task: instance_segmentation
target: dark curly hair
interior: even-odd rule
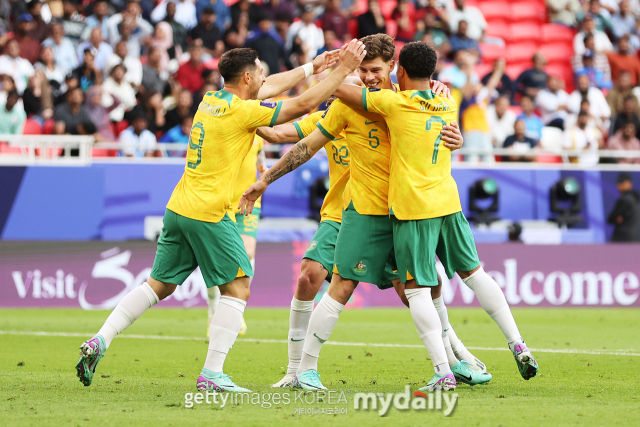
[[[409,78],[413,80],[420,80],[429,79],[435,70],[437,62],[437,55],[434,49],[427,44],[421,41],[407,43],[402,49],[399,56],[399,65],[403,67]]]

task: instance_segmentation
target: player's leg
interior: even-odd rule
[[[339,274],[334,272],[329,288],[313,311],[310,318],[300,363],[293,386],[309,390],[326,389],[319,380],[317,369],[319,354],[323,344],[328,340],[330,335],[337,323],[340,314],[357,286],[358,282],[341,278]]]
[[[173,293],[177,285],[181,285],[197,266],[195,255],[178,226],[178,215],[168,210],[165,213],[162,233],[158,243],[154,264],[149,280],[131,291],[120,301],[106,320],[103,326],[93,338],[83,343],[80,348],[80,359],[76,366],[77,375],[86,387],[91,384],[97,365],[114,338],[132,324],[148,309]]]
[[[442,262],[449,277],[453,277],[454,270],[459,274],[463,282],[473,290],[481,305],[496,323],[503,333],[513,354],[516,361],[521,375],[527,380],[535,376],[538,370],[538,365],[522,338],[505,297],[501,289],[494,279],[489,276],[480,265],[473,237],[468,223],[462,212],[443,217],[443,232],[438,243],[438,256]]]

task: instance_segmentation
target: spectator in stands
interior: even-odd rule
[[[6,103],[0,107],[0,134],[18,135],[22,134],[22,130],[26,119],[26,114],[23,107],[17,105],[20,98],[20,96],[16,90],[12,90],[7,95]]]
[[[448,3],[437,0],[417,0],[416,5],[417,12],[416,16],[418,20],[426,18],[427,15],[431,16],[432,26],[441,30],[448,31],[449,29],[449,15],[447,11]]]
[[[101,84],[102,80],[102,73],[95,65],[95,58],[91,50],[87,49],[84,52],[84,59],[81,65],[72,72],[79,81],[80,87],[84,93],[92,86],[95,84]]]
[[[467,76],[466,82],[461,91],[463,96],[463,100],[460,104],[460,120],[465,142],[467,148],[482,150],[486,151],[486,154],[465,156],[467,161],[476,161],[480,160],[489,163],[493,163],[495,159],[491,154],[492,149],[492,145],[489,125],[486,113],[487,108],[490,103],[491,99],[497,95],[496,88],[500,80],[505,68],[505,64],[504,60],[498,60],[493,73],[486,86],[473,81],[471,73],[475,62],[471,61],[466,62],[463,66],[463,71]]]
[[[104,70],[104,74],[109,74],[113,67],[118,64],[123,64],[127,71],[124,79],[137,89],[142,81],[142,65],[140,59],[136,57],[128,55],[128,49],[126,41],[122,40],[116,44],[114,52],[107,60]]]
[[[621,172],[617,179],[617,188],[621,194],[608,218],[608,223],[615,224],[615,226],[611,241],[614,242],[640,242],[640,194],[633,189],[633,181],[631,175],[627,172]]]
[[[178,45],[179,45],[182,51],[186,51],[188,46],[187,45],[187,37],[188,33],[186,28],[180,23],[175,20],[176,8],[176,4],[172,2],[168,2],[166,6],[166,15],[163,21],[167,23],[171,26],[173,38],[173,42]],[[211,9],[214,10],[214,16],[215,14],[215,9],[212,4]],[[201,16],[202,10],[198,15],[199,19]],[[220,2],[223,4],[225,2]]]
[[[640,140],[635,136],[638,130],[633,122],[627,122],[616,133],[609,137],[607,145],[610,150],[640,151]],[[640,158],[617,158],[617,163],[626,164],[636,164],[640,163]]]
[[[161,69],[162,52],[160,48],[152,46],[149,51],[147,62],[142,69],[141,88],[142,92],[164,93],[169,75],[167,71]]]
[[[618,41],[624,37],[629,38],[634,50],[637,50],[640,46],[640,40],[637,34],[637,18],[633,13],[630,6],[629,0],[622,0],[619,5],[619,11],[612,16],[612,34]]]
[[[583,55],[583,63],[582,67],[575,71],[576,78],[582,75],[586,75],[589,79],[591,86],[601,89],[609,89],[613,87],[611,80],[607,78],[603,72],[594,67],[594,52],[589,49],[586,49]]]
[[[585,151],[587,153],[576,157],[572,156],[570,159],[572,163],[578,163],[584,166],[594,166],[600,161],[596,151],[603,146],[603,138],[601,133],[597,127],[588,126],[589,118],[589,113],[583,110],[578,113],[577,122],[571,127],[565,130],[563,142],[563,148],[569,150]]]
[[[27,116],[34,116],[37,120],[41,119],[46,120],[53,116],[53,98],[50,84],[49,84],[43,71],[36,69],[34,75],[29,78],[28,84],[22,96],[24,110]]]
[[[137,104],[136,93],[132,86],[125,80],[126,69],[123,64],[118,64],[111,69],[110,74],[105,80],[102,87],[104,91],[113,97],[119,100],[120,104],[110,112],[110,119],[114,122],[119,122],[123,120],[125,112],[130,110]]]
[[[287,35],[290,27],[294,19],[286,13],[281,12],[276,14],[274,20],[275,31],[279,34],[282,40],[286,40]]]
[[[223,33],[231,24],[231,14],[229,8],[223,0],[196,0],[195,4],[196,8],[196,15],[199,20],[205,7],[213,7],[216,17],[216,25]],[[186,47],[182,48],[186,50]],[[174,38],[175,40],[175,33]]]
[[[307,55],[306,62],[310,61],[314,58],[316,53],[324,44],[324,36],[322,30],[315,25],[316,14],[312,5],[306,5],[301,13],[300,21],[294,22],[289,29],[286,46],[291,48],[293,44],[293,40],[297,35],[307,47],[309,54]]]
[[[426,42],[432,46],[436,51],[446,55],[448,55],[450,51],[450,46],[448,37],[444,30],[437,27],[437,22],[434,15],[426,13],[423,18],[416,23],[416,29],[415,40],[421,40]],[[425,40],[425,35],[430,37],[429,41]],[[448,24],[445,28],[448,32]]]
[[[188,31],[194,28],[198,22],[196,15],[196,8],[194,3],[187,0],[175,0],[171,1],[176,4],[176,10],[174,19],[185,27]],[[167,4],[170,0],[160,0],[151,13],[150,17],[152,22],[157,23],[163,20],[167,14]]]
[[[629,41],[628,37],[624,36],[618,40],[618,53],[612,52],[607,55],[610,64],[612,80],[614,81],[618,80],[619,74],[623,71],[630,73],[631,80],[630,85],[635,86],[640,83],[640,59],[631,52]]]
[[[220,31],[215,24],[215,14],[213,8],[207,6],[203,11],[200,23],[191,30],[191,40],[201,39],[202,40],[204,52],[216,58],[220,57],[224,51],[224,43],[221,37]],[[270,29],[271,22],[267,16],[268,23]]]
[[[87,17],[85,21],[86,27],[82,36],[83,41],[89,39],[90,37],[91,30],[95,28],[100,28],[105,39],[107,39],[109,32],[108,18],[109,10],[107,0],[98,0],[93,3],[93,14]]]
[[[587,34],[593,35],[594,39],[594,48],[595,52],[601,52],[606,53],[614,51],[613,46],[607,35],[603,32],[596,29],[596,25],[591,15],[587,14],[581,24],[582,30],[575,35],[573,45],[575,54],[579,55],[583,55],[586,48],[585,45],[584,40]]]
[[[474,55],[465,50],[461,50],[454,53],[454,63],[443,69],[438,76],[439,79],[445,79],[452,83],[453,86],[457,88],[463,88],[467,83],[469,78],[471,78],[471,83],[475,84],[480,81],[477,75],[473,69],[476,61]],[[468,69],[470,65],[472,69]]]
[[[150,43],[150,47],[156,47],[160,48],[161,54],[161,60],[160,65],[161,69],[175,72],[179,66],[179,61],[182,56],[182,51],[180,46],[173,41],[171,25],[166,22],[160,22],[156,24],[153,36]],[[198,44],[202,46],[202,39],[196,39]]]
[[[544,124],[539,116],[535,113],[534,108],[533,98],[527,95],[523,95],[520,101],[522,112],[517,118],[517,120],[522,120],[526,126],[526,135],[536,141],[539,141],[542,135],[542,129]]]
[[[546,0],[547,10],[549,14],[549,22],[561,24],[571,27],[575,27],[577,23],[576,16],[581,10],[581,5],[579,0]]]
[[[564,130],[564,123],[569,113],[569,95],[563,89],[564,82],[557,75],[550,75],[548,81],[547,88],[539,92],[535,99],[535,105],[542,115],[542,120],[545,125],[558,128]]]
[[[616,86],[607,94],[606,99],[611,110],[611,115],[615,116],[623,110],[623,104],[625,99],[629,96],[635,98],[632,91],[631,78],[630,74],[625,71],[620,72]]]
[[[380,33],[386,33],[386,26],[385,19],[382,14],[379,4],[377,0],[368,0],[368,10],[357,17],[358,27],[358,39],[369,35]]]
[[[511,101],[514,96],[514,83],[509,77],[506,73],[503,74],[500,82],[497,88],[498,93],[502,96],[507,96]],[[487,73],[482,79],[481,82],[485,85],[493,73],[493,69],[492,72]],[[494,65],[495,68],[495,62]]]
[[[200,89],[203,84],[202,72],[204,68],[202,61],[202,42],[196,39],[192,44],[189,50],[190,60],[181,65],[176,74],[176,80],[180,83],[182,87],[187,89],[192,93],[194,93]]]
[[[328,0],[326,6],[325,11],[320,20],[321,28],[325,31],[332,31],[340,41],[344,42],[350,38],[350,35],[348,29],[348,18],[340,8],[341,4],[341,0]],[[287,3],[282,3],[278,0],[271,0],[271,3],[285,4]]]
[[[31,63],[27,60],[21,57],[20,47],[17,40],[11,39],[5,43],[4,55],[0,56],[0,73],[8,75],[12,77],[19,95],[21,95],[26,87],[28,78],[34,74],[34,69]]]
[[[397,32],[396,39],[406,43],[413,41],[416,31],[416,26],[414,13],[410,10],[409,1],[407,0],[400,0],[396,8],[391,15],[391,19],[397,23]]]
[[[532,162],[535,158],[525,154],[538,145],[538,140],[532,138],[527,136],[526,135],[527,128],[524,120],[520,119],[517,119],[514,125],[514,133],[505,139],[503,147],[515,153],[507,156],[508,160],[512,162]]]
[[[541,90],[547,87],[548,74],[544,71],[544,67],[546,64],[546,59],[541,52],[536,52],[533,56],[532,60],[533,64],[533,68],[523,71],[517,79],[515,83],[516,89],[518,93],[531,97],[532,99],[536,97],[537,93]]]
[[[247,13],[242,13],[239,17],[237,22],[235,22],[228,28],[223,37],[225,44],[225,49],[227,50],[235,48],[244,47],[246,39],[248,35],[249,18]],[[286,41],[286,35],[285,38]]]
[[[319,55],[327,51],[331,51],[340,47],[341,43],[337,38],[332,30],[324,30],[324,35],[325,45],[320,49],[318,51],[315,55]],[[262,58],[263,56],[258,55]]]
[[[158,142],[163,143],[188,143],[189,141],[191,130],[193,122],[193,118],[190,116],[184,118],[181,123],[171,128],[162,136]],[[182,157],[186,155],[186,151],[169,150],[166,154],[170,157]]]
[[[83,58],[85,50],[90,50],[93,55],[96,68],[100,70],[103,70],[109,57],[113,54],[113,48],[107,43],[103,41],[102,35],[102,31],[98,26],[97,28],[92,29],[90,35],[90,40],[79,45],[77,51],[79,61]]]
[[[593,67],[597,70],[603,72],[606,79],[611,80],[611,70],[609,64],[609,60],[606,54],[599,52],[595,51],[595,44],[593,35],[589,34],[585,36],[584,42],[585,46],[585,52],[590,49],[594,54],[594,60]],[[575,54],[572,60],[572,66],[575,71],[583,67],[583,54]]]
[[[46,38],[50,36],[51,30],[50,26],[44,20],[42,16],[42,7],[43,3],[38,0],[32,0],[27,3],[27,8],[28,12],[33,18],[34,22],[32,27],[30,31],[30,36],[35,39],[38,43],[42,43]]]
[[[175,127],[180,125],[183,119],[190,116],[191,108],[193,104],[193,96],[188,90],[184,89],[178,94],[177,103],[174,109],[167,111],[165,118],[166,121],[164,127],[164,131],[166,132]]]
[[[607,129],[609,125],[609,120],[611,116],[611,111],[607,102],[601,90],[595,87],[591,87],[589,78],[585,75],[580,75],[577,79],[577,89],[570,95],[569,104],[570,110],[576,115],[580,110],[581,101],[585,98],[590,102],[589,113],[595,118],[603,128]]]
[[[81,41],[82,35],[86,26],[85,19],[78,11],[79,0],[63,0],[63,17],[61,22],[64,29],[64,33],[68,39],[72,42],[75,51]]]
[[[166,123],[165,116],[166,113],[163,106],[163,97],[161,93],[155,92],[145,92],[140,103],[124,116],[125,118],[130,124],[136,116],[142,116],[146,117],[148,125],[148,129],[154,134],[160,133]]]
[[[488,107],[486,115],[489,126],[492,144],[494,148],[502,148],[505,140],[508,136],[513,134],[516,120],[516,114],[509,109],[510,105],[510,97],[502,95],[492,104]]]
[[[122,154],[128,157],[153,157],[157,147],[157,142],[156,137],[152,132],[147,129],[148,123],[146,116],[142,114],[135,114],[131,120],[131,126],[123,130],[119,136],[119,142],[122,146]]]
[[[36,62],[39,57],[40,47],[40,42],[31,36],[31,31],[35,24],[33,18],[30,14],[25,13],[19,16],[17,20],[17,28],[15,29],[13,38],[18,42],[23,59],[24,58],[33,64]]]
[[[271,18],[266,12],[262,12],[262,16],[259,20],[257,27],[247,35],[246,46],[252,48],[258,52],[258,57],[268,65],[269,73],[274,74],[279,73],[288,62],[284,47],[284,43],[280,36],[273,28]],[[223,43],[220,42],[221,52],[224,47]],[[287,68],[291,68],[289,65]]]
[[[60,66],[55,63],[53,49],[49,46],[41,49],[40,56],[40,61],[34,65],[35,70],[42,70],[51,87],[53,97],[56,97],[66,92],[65,78],[66,72]]]
[[[78,57],[72,42],[65,35],[63,26],[59,23],[54,23],[51,28],[52,32],[51,37],[47,38],[42,44],[43,47],[52,47],[55,61],[65,73],[69,73],[78,66]]]
[[[98,142],[114,142],[116,138],[112,128],[110,117],[110,112],[120,105],[120,101],[115,97],[108,95],[104,96],[102,86],[93,86],[87,91],[85,99],[85,106],[93,123],[96,127],[96,131],[95,137]],[[104,97],[108,99],[107,103],[108,107],[103,106],[103,101]]]
[[[458,25],[460,21],[466,21],[468,25],[467,36],[477,41],[481,41],[483,39],[485,30],[487,25],[484,17],[481,11],[477,7],[471,6],[465,6],[465,0],[455,0],[455,7],[449,14],[449,25],[451,33],[456,33],[458,30]]]
[[[253,27],[257,22],[257,18],[261,10],[260,6],[254,2],[247,0],[239,0],[230,7],[232,25],[237,24],[240,19],[242,15],[246,15],[248,19],[247,24],[248,27]]]
[[[54,114],[55,125],[54,130],[55,134],[90,135],[95,133],[97,129],[91,118],[87,109],[83,104],[84,97],[83,92],[79,87],[67,90],[66,98],[66,102],[56,107]]]
[[[112,16],[109,20],[109,42],[113,47],[121,40],[126,41],[129,55],[139,58],[141,53],[141,48],[152,34],[154,30],[153,26],[142,17],[140,4],[135,1],[129,1],[126,6],[125,10]]]
[[[467,36],[467,22],[463,20],[458,23],[458,30],[456,34],[452,35],[449,39],[451,45],[452,51],[456,52],[457,51],[462,49],[475,51],[479,56],[480,52],[478,41],[472,39]]]
[[[601,5],[599,0],[585,0],[585,4],[588,8],[587,12],[581,11],[577,14],[578,21],[583,21],[588,14],[593,20],[595,24],[595,28],[599,31],[604,32],[608,32],[612,30],[612,25],[609,12],[605,9],[601,9]]]
[[[632,95],[629,95],[624,98],[622,110],[615,116],[612,121],[611,134],[615,134],[624,127],[625,124],[630,123],[634,123],[637,132],[636,136],[640,139],[640,118],[638,115],[638,101],[636,97]]]

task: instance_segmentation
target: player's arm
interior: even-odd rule
[[[319,74],[336,63],[339,55],[339,50],[334,50],[317,56],[313,61],[290,71],[274,74],[268,77],[260,89],[258,95],[258,99],[264,100],[275,96],[289,90],[308,77],[312,74]]]
[[[239,206],[240,212],[246,215],[252,213],[255,202],[266,190],[268,185],[307,162],[322,147],[328,143],[331,139],[323,134],[318,128],[308,136],[301,140],[290,150],[272,167],[265,173],[242,195]]]
[[[310,111],[321,103],[331,95],[342,83],[347,76],[357,68],[366,54],[363,44],[355,39],[350,42],[348,46],[341,48],[339,56],[340,60],[340,65],[325,79],[320,83],[314,86],[298,97],[288,100],[282,101],[281,108],[276,120],[276,124],[285,123]]]
[[[364,102],[365,100],[362,87],[357,85],[352,81],[348,81],[343,84],[335,91],[334,96],[335,96],[352,107],[362,111],[364,108]],[[439,96],[440,95],[451,98],[450,90],[446,85],[436,80],[431,80],[431,87],[435,94]],[[372,111],[374,112],[383,113],[379,111]]]
[[[257,129],[257,134],[270,143],[277,144],[297,142],[301,139],[296,128],[293,124],[289,123],[275,126],[273,128],[267,127],[261,127]]]

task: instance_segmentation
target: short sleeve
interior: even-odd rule
[[[316,124],[325,112],[326,111],[317,111],[317,112],[310,114],[306,117],[298,121],[293,123],[296,130],[300,139],[304,138],[313,132],[316,128]]]
[[[236,114],[238,124],[243,128],[250,131],[262,126],[274,126],[282,106],[282,101],[274,102],[255,100],[251,100],[247,101],[242,101],[242,104],[237,107]]]
[[[264,146],[264,142],[263,138],[260,137],[256,135],[255,141],[257,142],[257,151],[259,152],[263,150]]]
[[[328,138],[332,140],[338,136],[347,125],[348,117],[346,105],[337,99],[332,104],[317,124],[318,129]]]
[[[386,90],[362,88],[362,103],[365,111],[377,113],[383,116],[390,116],[394,114],[399,107],[400,101],[395,91],[384,89]]]

